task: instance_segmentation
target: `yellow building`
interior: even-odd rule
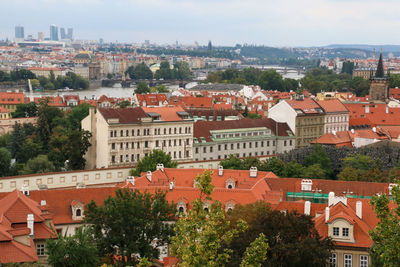
[[[46,68],[36,67],[32,67],[27,69],[29,70],[33,73],[38,77],[39,76],[43,76],[48,78],[50,77],[50,73],[53,72],[55,77],[57,78],[59,76],[64,76],[64,73],[62,69],[60,68]]]
[[[0,107],[0,119],[6,119],[10,118],[9,112],[6,108]]]

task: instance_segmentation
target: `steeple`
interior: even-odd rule
[[[379,60],[376,73],[375,77],[378,78],[384,78],[384,74],[383,61],[382,51],[381,51]]]

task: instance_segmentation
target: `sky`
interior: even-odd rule
[[[210,40],[215,45],[251,44],[273,46],[321,46],[331,44],[400,44],[400,17],[398,13],[400,9],[400,1],[396,0],[234,0],[10,0],[0,0],[0,39],[14,38],[14,29],[17,24],[25,27],[25,36],[32,33],[35,38],[38,32],[44,32],[46,37],[49,36],[49,24],[55,24],[59,27],[74,28],[74,39],[97,40],[102,37],[105,41],[112,41],[142,43],[145,39],[157,44],[173,43],[192,44],[196,41],[203,46]]]

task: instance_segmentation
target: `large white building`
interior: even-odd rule
[[[116,166],[127,166],[135,164],[142,158],[148,155],[152,150],[157,149],[162,150],[170,155],[172,160],[183,161],[192,159],[193,129],[193,122],[188,113],[184,111],[181,107],[144,107],[140,108],[111,109],[100,108],[96,111],[92,108],[89,114],[86,118],[82,120],[82,128],[92,133],[91,146],[85,156],[87,162],[86,167],[91,169],[94,168],[106,168]]]

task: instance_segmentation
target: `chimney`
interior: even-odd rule
[[[160,171],[164,172],[164,167],[163,163],[158,163],[156,167],[157,170],[162,170]]]
[[[329,220],[330,216],[330,209],[331,208],[327,207],[325,209],[325,222],[327,222]]]
[[[365,105],[365,113],[368,114],[370,110],[369,107],[369,105]]]
[[[356,214],[361,220],[362,218],[362,203],[361,201],[357,201],[356,204]]]
[[[169,184],[169,189],[170,191],[173,190],[174,186],[174,182],[172,180]]]
[[[373,127],[372,130],[375,134],[377,131],[376,127]]]
[[[255,178],[257,177],[257,167],[251,167],[250,170],[250,177]]]
[[[385,108],[386,114],[389,114],[389,108],[387,104],[386,106],[386,110]]]
[[[353,129],[351,129],[351,133],[354,134],[355,132],[355,130]]]
[[[42,206],[46,206],[47,204],[46,200],[41,200],[40,205]]]
[[[306,215],[310,215],[311,213],[311,202],[309,201],[305,201],[304,206],[304,214]]]
[[[331,207],[329,206],[334,205],[335,193],[333,192],[329,192],[328,199],[328,207]]]
[[[218,174],[219,176],[223,176],[223,166],[219,165],[218,168]]]
[[[312,180],[310,179],[302,179],[301,184],[301,191],[312,191]]]
[[[335,136],[336,135],[336,131],[334,130],[332,130],[332,134]]]
[[[152,179],[152,172],[151,171],[147,171],[146,176],[147,178],[151,183]]]
[[[31,230],[30,232],[30,236],[33,236],[34,234],[34,214],[28,214],[27,217],[27,227]]]

